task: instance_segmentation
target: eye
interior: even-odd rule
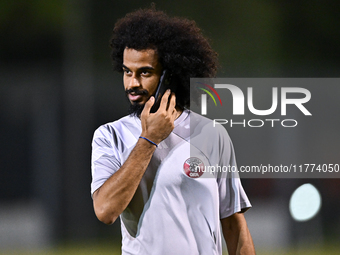
[[[142,70],[144,71],[141,71],[141,75],[146,76],[150,76],[151,74],[151,72],[146,70]]]
[[[129,69],[125,69],[125,67],[123,70],[124,74],[128,75],[132,73],[131,72]]]

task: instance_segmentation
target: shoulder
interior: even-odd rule
[[[192,130],[191,133],[191,138],[193,138],[197,136],[201,137],[203,136],[213,140],[211,141],[216,141],[216,139],[230,140],[229,134],[228,133],[226,129],[220,124],[211,119],[205,117],[198,114],[194,112],[190,111],[190,126]]]
[[[137,117],[127,116],[124,117],[115,121],[104,124],[97,128],[94,133],[93,140],[99,139],[108,141],[109,143],[117,145],[118,144],[124,144],[129,146],[135,144],[135,137],[139,137],[141,130],[140,120]]]
[[[104,124],[100,126],[95,130],[94,134],[100,136],[104,136],[111,135],[119,133],[124,132],[125,129],[133,128],[137,126],[138,126],[138,121],[133,117],[128,115],[128,116],[123,117],[115,121]]]

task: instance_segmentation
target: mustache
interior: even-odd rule
[[[130,89],[125,90],[126,95],[130,94],[141,95],[148,95],[148,91],[146,90],[134,88]]]

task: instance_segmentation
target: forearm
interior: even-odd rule
[[[99,220],[107,224],[112,224],[126,208],[132,199],[141,180],[149,164],[156,147],[155,145],[144,139],[138,139],[136,145],[125,162],[120,169],[111,176],[93,195],[93,200],[95,212]],[[168,136],[172,131],[174,127],[174,123],[177,113],[175,109],[176,101],[175,95],[173,93],[168,104],[170,89],[162,96],[161,104],[156,113],[150,115],[150,110],[154,102],[154,98],[152,97],[147,101],[141,114],[141,121],[142,131],[141,136],[149,139],[155,143],[158,144]]]
[[[253,241],[248,228],[247,226],[240,228],[239,236],[237,242],[237,247],[236,254],[255,254],[255,251]]]
[[[255,254],[255,250],[252,238],[249,231],[244,215],[240,213],[237,213],[229,217],[221,220],[224,237],[226,241],[229,255],[236,255],[234,254],[240,255],[244,254],[247,255],[251,255]]]
[[[112,224],[126,208],[133,197],[144,173],[150,161],[156,146],[143,139],[139,139],[136,145],[125,162],[120,169],[109,178],[93,195],[93,201],[95,213],[99,220],[107,224]]]

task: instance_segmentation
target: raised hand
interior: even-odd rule
[[[167,137],[171,133],[174,128],[174,122],[176,118],[177,114],[176,107],[175,109],[176,103],[176,99],[175,94],[168,90],[167,90],[162,97],[159,109],[154,113],[150,113],[150,110],[155,100],[152,96],[146,103],[141,115],[142,132],[141,136],[145,137],[150,140],[157,144],[158,144]]]

